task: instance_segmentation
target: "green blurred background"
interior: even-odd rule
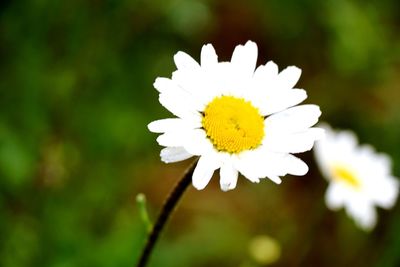
[[[363,143],[369,143],[393,156],[394,174],[400,177],[400,2],[396,0],[363,1],[331,0],[212,1],[208,0],[82,0],[59,1],[42,0],[18,1],[5,0],[0,3],[0,266],[9,267],[37,266],[46,267],[117,267],[134,266],[146,236],[146,229],[140,218],[135,199],[139,192],[146,193],[150,217],[154,220],[165,198],[189,162],[167,165],[160,162],[156,135],[149,133],[146,126],[150,121],[170,116],[158,102],[158,94],[151,85],[157,76],[169,77],[175,68],[171,57],[180,49],[198,59],[202,44],[212,42],[221,60],[228,60],[235,46],[250,39],[258,43],[260,65],[271,59],[282,68],[293,64],[303,69],[299,86],[307,90],[309,97],[306,102],[319,104],[323,112],[322,119],[337,127],[355,130]],[[241,177],[236,191],[220,192],[217,178],[203,191],[189,189],[157,246],[149,266],[172,267],[230,266],[245,267],[263,266],[272,261],[271,266],[400,266],[400,205],[389,211],[379,210],[379,223],[372,233],[360,231],[343,211],[335,213],[326,209],[324,202],[326,183],[317,171],[311,152],[300,155],[311,167],[309,174],[303,177],[289,177],[279,186],[266,180],[254,185]],[[269,236],[276,251],[258,243],[259,236]]]

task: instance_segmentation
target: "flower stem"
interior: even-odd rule
[[[147,263],[157,241],[159,236],[177,204],[188,187],[191,183],[192,177],[197,161],[197,159],[191,163],[191,164],[185,172],[182,178],[176,185],[165,201],[160,213],[149,235],[146,243],[138,262],[137,267],[145,267]]]

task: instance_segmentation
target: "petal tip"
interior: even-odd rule
[[[155,121],[151,122],[147,125],[148,130],[151,132],[156,133],[156,131],[154,126],[154,122]]]
[[[279,177],[279,181],[278,179],[276,180],[271,180],[274,182],[279,185],[283,182],[282,181]]]
[[[230,184],[221,184],[220,187],[223,192],[227,192],[232,190],[235,189],[235,186],[233,186]]]
[[[203,190],[204,188],[205,190],[206,185],[202,186],[204,185],[201,185],[197,184],[192,181],[192,183],[193,187],[199,191]]]
[[[257,48],[257,45],[254,41],[250,40],[248,40],[245,44],[244,46],[256,46]]]

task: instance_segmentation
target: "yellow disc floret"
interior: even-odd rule
[[[356,189],[359,189],[361,185],[360,181],[355,172],[351,170],[350,169],[340,165],[336,165],[338,166],[334,166],[332,170],[334,179],[339,182],[342,182]]]
[[[205,107],[202,123],[208,137],[212,142],[214,146],[217,150],[232,153],[238,153],[246,150],[253,149],[259,146],[264,136],[264,119],[261,115],[258,109],[254,107],[251,103],[241,98],[237,98],[232,96],[222,96],[215,98]]]

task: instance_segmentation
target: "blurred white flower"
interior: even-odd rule
[[[155,121],[149,124],[150,131],[163,134],[156,138],[159,144],[166,147],[161,152],[161,159],[165,162],[175,162],[187,159],[193,156],[201,156],[193,174],[193,186],[199,190],[205,188],[209,182],[215,170],[220,169],[220,185],[222,190],[227,191],[236,187],[239,172],[252,182],[259,182],[259,179],[267,177],[277,183],[281,182],[280,176],[288,174],[303,175],[308,171],[307,165],[301,160],[290,154],[310,150],[315,142],[322,134],[324,130],[310,127],[316,124],[321,113],[317,105],[304,105],[293,107],[307,98],[306,92],[302,89],[293,89],[301,74],[301,69],[291,66],[278,73],[278,66],[271,61],[256,68],[257,54],[257,45],[249,40],[244,46],[240,45],[235,48],[230,62],[219,62],[215,50],[211,44],[204,45],[201,52],[201,65],[184,52],[178,52],[174,57],[177,70],[172,74],[172,78],[157,78],[153,86],[159,91],[159,102],[177,117]]]
[[[366,145],[358,145],[357,137],[351,131],[335,131],[324,125],[326,137],[316,143],[314,151],[316,159],[321,171],[329,183],[325,198],[327,206],[333,210],[337,210],[343,207],[346,209],[347,214],[353,218],[358,226],[365,230],[370,230],[376,225],[377,217],[375,206],[377,206],[388,209],[393,206],[397,198],[399,186],[398,181],[391,173],[391,160],[387,155],[375,152],[372,146]]]

